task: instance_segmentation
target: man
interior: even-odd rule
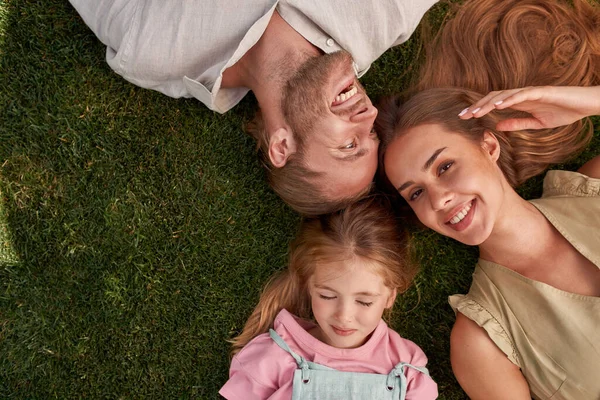
[[[129,81],[141,87],[157,90],[172,97],[196,97],[212,110],[224,113],[240,101],[250,89],[254,92],[261,110],[248,129],[258,142],[272,187],[287,203],[303,214],[316,215],[339,209],[368,191],[377,166],[377,137],[372,128],[377,111],[357,80],[384,51],[407,40],[424,14],[438,0],[386,0],[372,2],[349,0],[260,0],[253,1],[157,0],[70,0],[87,24],[107,47],[107,61],[113,70]]]

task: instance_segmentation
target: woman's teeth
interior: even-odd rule
[[[472,202],[469,202],[461,211],[452,218],[449,222],[453,225],[463,220],[468,213],[472,206]]]
[[[335,102],[343,102],[347,100],[353,96],[358,92],[357,88],[354,86],[348,91],[340,94],[335,98]]]

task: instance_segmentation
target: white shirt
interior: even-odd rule
[[[248,88],[220,88],[224,70],[236,63],[262,36],[274,11],[278,12],[285,21],[311,43],[327,54],[344,48],[353,56],[357,77],[362,76],[376,59],[386,50],[407,40],[414,31],[423,15],[438,0],[390,0],[369,2],[360,0],[266,0],[241,1],[170,0],[69,0],[87,24],[107,47],[106,58],[111,68],[127,80],[141,87],[156,90],[172,97],[195,97],[212,110],[223,113],[235,106],[248,92]]]

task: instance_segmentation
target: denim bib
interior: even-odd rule
[[[291,350],[287,344],[272,328],[269,335],[281,348],[287,352],[296,360],[299,368],[294,371],[292,400],[309,400],[360,399],[405,400],[407,385],[407,380],[404,372],[405,368],[412,368],[422,373],[429,375],[427,368],[414,366],[410,364],[402,362],[396,365],[387,375],[372,373],[363,373],[339,371],[319,364],[308,361]]]

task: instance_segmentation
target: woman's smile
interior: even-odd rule
[[[453,210],[446,219],[444,224],[454,230],[459,232],[464,230],[468,228],[473,220],[476,209],[477,204],[476,199],[474,199],[465,205],[461,205]]]

